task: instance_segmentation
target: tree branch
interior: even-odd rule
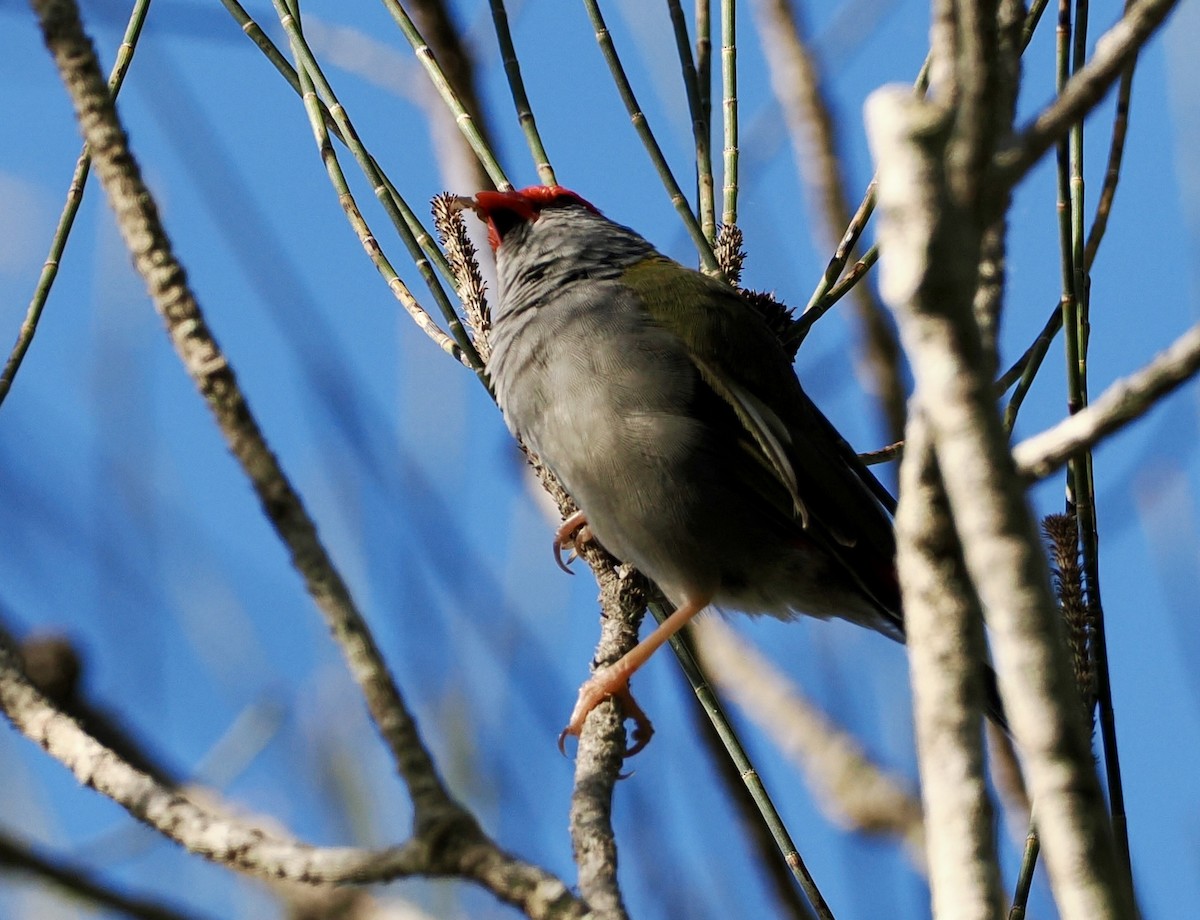
[[[988,795],[981,724],[983,693],[981,674],[985,658],[980,603],[968,577],[924,417],[916,411],[910,416],[906,452],[900,468],[900,499],[896,514],[897,564],[903,598],[923,802],[927,831],[926,847],[934,916],[994,920],[1000,900],[1000,882],[994,843],[994,819]]]
[[[1070,79],[1057,99],[1041,111],[1018,135],[996,152],[993,162],[998,188],[1014,186],[1040,158],[1098,103],[1177,4],[1179,0],[1141,0],[1131,6],[1123,17],[1097,41],[1095,53],[1089,62]]]
[[[427,820],[438,822],[466,815],[446,790],[381,655],[345,583],[334,566],[305,507],[271,451],[238,384],[235,374],[209,328],[158,216],[153,197],[143,181],[99,69],[90,39],[85,35],[74,0],[32,0],[46,40],[68,90],[100,180],[116,216],[119,229],[184,366],[214,414],[218,426],[258,494],[265,513],[288,550],[318,608],[322,611],[413,798],[417,826]]]
[[[929,422],[936,455],[969,574],[985,610],[994,646],[1002,694],[1028,776],[1056,897],[1063,918],[1096,920],[1129,916],[1130,907],[1116,877],[1114,853],[1087,735],[1082,721],[1051,592],[1047,567],[1007,445],[971,304],[977,284],[980,232],[950,197],[945,166],[946,112],[897,87],[877,91],[866,103],[868,135],[879,171],[880,237],[883,255],[882,293],[897,315],[916,378],[917,396]]]
[[[1131,421],[1146,413],[1162,399],[1200,371],[1200,324],[1185,333],[1143,369],[1112,384],[1088,406],[1049,429],[1024,440],[1012,450],[1016,465],[1023,475],[1036,479],[1044,478],[1063,466],[1074,454],[1093,446]]]
[[[220,864],[263,878],[315,884],[366,883],[417,875],[462,877],[476,882],[499,898],[522,909],[531,919],[583,918],[588,912],[583,902],[573,897],[562,882],[546,872],[501,851],[467,814],[457,821],[449,816],[439,824],[427,823],[416,836],[402,845],[376,850],[348,847],[315,847],[240,818],[227,806],[205,806],[129,765],[116,752],[98,742],[29,683],[7,641],[0,641],[0,707],[15,728],[68,768],[79,781],[113,800],[135,817],[196,854]]]
[[[473,880],[533,917],[582,916],[587,910],[555,877],[502,853],[483,833],[474,819],[447,791],[345,582],[334,567],[305,508],[266,443],[227,360],[209,330],[134,160],[73,0],[31,0],[46,41],[70,95],[99,178],[116,215],[118,227],[188,373],[208,403],[234,455],[250,479],[270,519],[330,627],[407,786],[414,805],[415,836],[405,845],[377,852],[345,848],[315,849],[241,823],[220,820],[180,795],[169,792],[116,757],[52,707],[20,677],[10,653],[4,652],[0,689],[6,712],[18,727],[72,769],[81,781],[107,794],[140,819],[206,857],[265,876],[306,881],[352,881],[414,873],[461,876]]]
[[[579,888],[588,904],[605,919],[622,920],[627,916],[617,881],[617,847],[611,820],[614,788],[625,757],[624,714],[615,700],[602,702],[586,719],[576,750],[576,765],[569,819],[569,830],[579,878]],[[622,577],[615,568],[615,560],[593,541],[585,541],[577,550],[584,562],[590,567],[600,588],[601,634],[593,661],[597,667],[617,660],[637,645],[638,629],[646,609],[645,580],[640,576]],[[552,472],[533,453],[525,452],[533,471],[564,519],[576,509],[574,503]]]

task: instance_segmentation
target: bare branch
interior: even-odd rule
[[[104,746],[53,705],[25,679],[7,642],[0,641],[0,707],[15,728],[68,768],[79,781],[113,800],[135,817],[199,856],[258,877],[311,884],[362,883],[415,875],[456,876],[475,881],[501,899],[521,908],[532,919],[582,918],[588,914],[585,904],[573,897],[562,882],[542,870],[506,854],[487,838],[469,815],[445,816],[440,823],[426,823],[417,836],[403,845],[377,850],[348,847],[315,847],[266,828],[265,824],[234,817],[230,807],[206,805],[130,766],[113,750]]]
[[[896,519],[897,563],[903,597],[923,801],[927,827],[927,849],[934,916],[994,920],[1000,900],[1000,882],[994,842],[994,820],[987,789],[981,720],[983,702],[982,669],[985,658],[980,603],[969,580],[936,462],[926,419],[914,413],[907,429],[907,448],[900,472],[901,487]]]
[[[578,745],[569,821],[572,844],[579,877],[579,890],[591,907],[608,920],[623,920],[627,915],[617,878],[617,846],[612,824],[612,806],[614,787],[619,776],[626,750],[624,714],[616,700],[608,700],[588,719]],[[595,570],[601,590],[601,609],[604,613],[595,661],[599,667],[616,660],[637,644],[637,629],[645,610],[645,582],[641,576],[622,577],[610,563]]]
[[[301,500],[274,457],[240,389],[233,370],[210,331],[159,218],[152,195],[142,179],[102,77],[90,39],[85,35],[73,0],[33,0],[45,37],[69,92],[101,182],[117,218],[118,227],[184,365],[215,416],[218,426],[262,501],[264,511],[287,548],[314,601],[325,616],[413,797],[418,827],[425,820],[441,821],[465,814],[444,787],[374,641],[340,574],[334,567]]]
[[[626,751],[624,721],[628,715],[615,700],[608,700],[588,719],[578,745],[569,823],[573,849],[579,875],[579,890],[591,907],[608,920],[622,920],[627,916],[617,878],[617,847],[611,819],[614,787],[619,778]],[[640,574],[618,570],[613,559],[597,546],[583,549],[584,557],[594,571],[600,588],[601,634],[594,658],[596,668],[613,663],[638,644],[638,628],[646,610],[646,581]]]
[[[340,849],[320,850],[270,835],[253,826],[220,821],[185,798],[157,787],[153,780],[126,765],[51,707],[18,676],[10,659],[0,691],[10,695],[4,707],[15,724],[70,767],[82,781],[106,793],[140,818],[204,856],[262,875],[308,881],[349,881],[414,872],[466,876],[533,916],[582,915],[586,909],[554,877],[506,855],[484,836],[474,819],[447,792],[379,652],[339,573],[333,566],[302,503],[273,456],[237,384],[236,377],[209,330],[162,227],[153,200],[140,175],[72,0],[33,0],[45,37],[66,85],[121,232],[185,366],[216,416],[217,423],[259,494],[266,513],[289,550],[318,607],[324,613],[413,798],[416,835],[408,844],[381,852]]]
[[[1142,370],[1114,383],[1088,406],[1049,429],[1023,441],[1014,448],[1013,455],[1018,469],[1026,476],[1037,479],[1044,478],[1063,466],[1075,454],[1094,445],[1151,409],[1163,398],[1200,371],[1200,324],[1184,334]]]
[[[879,172],[883,297],[896,311],[915,374],[918,398],[929,420],[934,447],[967,566],[990,625],[1003,697],[1027,773],[1056,897],[1064,918],[1096,920],[1129,916],[1128,894],[1120,889],[1105,811],[1051,593],[1046,562],[1007,446],[971,305],[977,283],[980,233],[951,202],[945,168],[946,120],[944,111],[897,87],[877,91],[867,102],[868,133]]]
[[[1062,93],[1025,127],[1013,140],[994,154],[993,163],[999,186],[1014,186],[1024,175],[1067,131],[1099,102],[1175,6],[1179,0],[1143,0],[1131,6],[1121,20],[1098,40],[1095,53],[1089,62],[1069,80]]]
[[[585,899],[602,917],[620,919],[626,916],[617,881],[617,847],[611,821],[613,791],[625,757],[624,714],[615,700],[606,700],[594,709],[585,722],[576,751],[575,783],[572,796],[569,825],[574,855],[579,874],[579,887]],[[595,666],[613,662],[637,645],[638,629],[646,608],[645,581],[641,576],[624,577],[617,571],[615,560],[594,541],[585,541],[576,551],[592,570],[600,587],[601,635],[594,658]],[[577,508],[552,472],[533,453],[525,452],[533,471],[564,519]]]

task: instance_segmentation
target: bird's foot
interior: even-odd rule
[[[606,698],[613,697],[621,702],[624,718],[633,720],[634,727],[625,756],[630,757],[638,753],[646,747],[654,733],[654,728],[649,718],[634,698],[629,688],[628,677],[624,670],[613,665],[601,669],[592,675],[580,688],[577,700],[568,724],[559,735],[558,744],[560,751],[565,754],[565,740],[568,735],[578,737],[581,733],[587,715]]]
[[[561,569],[569,574],[573,574],[569,566],[578,556],[578,552],[582,545],[594,539],[592,532],[588,525],[586,517],[581,510],[577,510],[564,521],[556,531],[553,543],[554,556],[557,564]],[[569,550],[569,554],[565,560],[561,557],[564,550]]]

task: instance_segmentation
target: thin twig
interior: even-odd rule
[[[1029,478],[1041,479],[1061,468],[1071,456],[1091,447],[1153,408],[1160,400],[1200,371],[1200,324],[1191,328],[1138,372],[1115,382],[1087,407],[1050,428],[1021,442],[1012,451],[1020,473]]]
[[[872,179],[857,210],[850,220],[842,237],[816,288],[810,297],[800,320],[811,311],[821,310],[821,315],[825,312],[822,308],[829,291],[838,280],[874,211],[876,199],[876,180]]]
[[[476,80],[476,65],[473,49],[457,25],[450,0],[406,0],[405,6],[454,95],[461,102],[462,110],[470,114],[472,128],[479,134],[484,149],[495,150]],[[492,187],[493,182],[480,158],[476,156],[471,141],[457,127],[456,112],[440,95],[419,91],[415,94],[426,111],[432,128],[431,137],[436,161],[441,170],[446,186],[470,191]],[[295,14],[300,18],[299,5]]]
[[[1097,201],[1096,211],[1085,249],[1085,263],[1090,269],[1093,264],[1100,244],[1105,234],[1119,179],[1127,134],[1131,101],[1133,76],[1136,66],[1135,57],[1122,74],[1118,88],[1112,133],[1104,180]]]
[[[657,172],[699,255],[704,272],[715,273],[719,271],[711,246],[676,180],[637,100],[619,57],[597,0],[583,0],[592,24],[598,44],[631,120]]]
[[[730,758],[720,736],[698,698],[692,697],[689,708],[697,742],[708,758],[720,787],[722,797],[735,811],[737,818],[736,824],[744,835],[752,859],[766,879],[778,903],[777,915],[782,920],[816,920],[805,896],[795,883],[793,872],[784,859],[766,825],[762,822],[758,807],[750,793],[743,776]],[[702,622],[698,620],[688,626],[698,658],[707,672],[713,672],[709,662],[704,660],[700,646],[704,641],[698,634],[716,618],[710,618]]]
[[[237,0],[220,0],[244,32],[256,45],[298,96],[302,96],[298,75],[293,67],[255,21],[249,15]],[[373,158],[371,163],[379,173],[388,194],[403,217],[404,223],[424,254],[446,281],[453,283],[453,274],[445,258],[414,212]],[[324,120],[330,131],[342,144],[347,143],[340,128],[336,123],[324,102],[318,100]]]
[[[281,469],[247,403],[230,364],[211,333],[163,227],[151,193],[143,181],[103,79],[89,38],[85,35],[73,0],[34,0],[45,38],[71,97],[84,137],[90,146],[96,171],[116,216],[118,227],[184,366],[213,413],[219,429],[258,494],[265,513],[287,549],[311,596],[325,617],[413,799],[417,825],[461,819],[466,814],[447,792],[381,655],[341,575],[336,570],[301,499]]]
[[[1083,153],[1084,124],[1080,119],[1070,130],[1070,233],[1073,301],[1078,307],[1063,318],[1068,354],[1074,349],[1075,361],[1068,364],[1068,407],[1073,414],[1086,406],[1089,399],[1088,374],[1088,348],[1090,336],[1090,279],[1085,255]],[[1092,456],[1089,449],[1068,461],[1071,505],[1076,518],[1082,557],[1088,616],[1094,622],[1099,683],[1104,689],[1102,696],[1111,704],[1111,700],[1100,574],[1098,529]],[[1102,733],[1112,822],[1119,864],[1132,897],[1133,885],[1115,721],[1109,708]],[[1075,0],[1076,19],[1073,40],[1071,70],[1074,77],[1083,69],[1087,51],[1088,0]],[[1128,66],[1122,74],[1122,83],[1129,72]]]
[[[1098,103],[1180,0],[1141,0],[1129,8],[1124,17],[1097,41],[1095,55],[1066,85],[1062,93],[1027,124],[1010,143],[998,150],[992,161],[997,185],[1014,186],[1046,152]]]
[[[879,254],[878,245],[872,245],[856,263],[830,288],[826,289],[816,301],[812,301],[797,320],[795,333],[801,340],[808,335],[816,321],[826,314],[843,297],[858,285],[878,260]]]
[[[1026,48],[1031,41],[1038,24],[1045,9],[1048,4],[1049,0],[1035,0],[1030,6],[1026,20],[1022,30],[1022,49]]]
[[[698,206],[701,228],[706,238],[715,243],[717,231],[712,194],[712,180],[709,126],[701,100],[701,90],[687,30],[687,25],[680,0],[666,0],[676,44],[692,127],[696,163]]]
[[[1062,326],[1063,315],[1060,306],[1055,306],[1041,331],[1025,352],[998,380],[997,390],[1002,393],[1014,382],[1018,384],[1005,409],[1004,422],[1006,430],[1011,433],[1015,425],[1017,415],[1025,398],[1031,387],[1053,340]]]
[[[43,268],[14,345],[0,375],[0,406],[5,399],[36,334],[43,311],[53,285],[87,184],[91,163],[90,153],[85,143],[79,155],[68,189],[65,204],[59,218]],[[133,57],[149,6],[150,0],[137,0],[133,7],[108,80],[108,86],[114,100],[119,94]]]
[[[283,0],[272,0],[297,59],[302,95],[320,154],[347,218],[367,253],[392,292],[419,327],[444,351],[474,370],[486,387],[487,383],[483,362],[466,333],[456,312],[386,187],[376,162],[367,152],[347,114],[335,95],[303,37],[299,22],[288,10]],[[316,91],[320,93],[333,120],[339,127],[347,145],[367,178],[427,284],[450,330],[450,336],[440,329],[400,278],[385,255],[356,203],[331,143]]]
[[[526,91],[513,41],[504,0],[490,0],[490,8],[495,32],[500,49],[502,61],[517,115],[531,153],[540,180],[543,185],[552,186],[557,184],[556,177],[543,144]]]
[[[750,760],[707,677],[696,658],[685,633],[677,633],[669,641],[684,674],[718,734],[731,760],[740,773],[766,827],[819,920],[834,920],[834,916],[778,813],[757,771]],[[669,606],[659,601],[650,604],[651,613],[660,624],[671,611]]]
[[[722,223],[728,225],[737,224],[737,201],[739,190],[739,144],[737,60],[736,35],[736,0],[721,0],[721,22],[722,100],[724,133],[723,166],[724,170]]]
[[[1098,197],[1096,212],[1084,252],[1084,264],[1089,273],[1093,266],[1103,239],[1115,197],[1127,134],[1135,61],[1131,63],[1122,75],[1118,90],[1116,108],[1104,181]],[[1042,330],[1026,350],[997,381],[998,392],[1004,393],[1014,382],[1018,384],[1005,410],[1005,425],[1010,432],[1015,425],[1016,417],[1054,338],[1061,328],[1063,317],[1061,307],[1057,304],[1050,314]],[[1043,7],[1049,0],[1042,0]]]
[[[486,172],[499,189],[512,189],[511,185],[469,110],[410,16],[397,0],[383,0],[384,5],[404,34],[438,94],[454,115],[457,125]]]
[[[1032,885],[1035,870],[1040,851],[1040,842],[1032,818],[1024,847],[1012,904],[1008,916],[1009,920],[1022,920],[1025,916]]]
[[[902,456],[904,451],[905,441],[900,441],[876,450],[864,453],[858,455],[860,461],[869,466],[890,461]]]
[[[920,800],[902,782],[871,760],[855,739],[830,721],[764,656],[721,618],[712,617],[696,623],[692,631],[698,656],[717,689],[746,715],[800,770],[814,790],[817,805],[836,822],[854,831],[900,840],[918,871],[925,872],[925,837]]]
[[[709,225],[716,226],[715,182],[713,174],[711,140],[712,136],[712,108],[711,103],[712,77],[711,0],[695,0],[695,62],[700,116],[704,124],[707,143],[706,156],[697,162],[698,206],[702,228],[707,236]]]

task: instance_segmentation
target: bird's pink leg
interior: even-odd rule
[[[712,597],[687,599],[648,636],[616,662],[598,670],[581,686],[569,723],[559,736],[560,751],[567,735],[580,736],[586,716],[607,697],[617,697],[624,703],[626,717],[634,719],[633,743],[625,755],[631,756],[641,751],[648,743],[653,733],[653,727],[649,719],[634,700],[628,686],[630,678],[650,657],[660,647],[708,605]]]
[[[556,531],[553,546],[555,560],[561,569],[569,574],[574,574],[569,567],[570,563],[578,556],[578,547],[594,538],[588,525],[583,510],[577,510],[564,521]],[[561,558],[564,548],[570,550],[570,554],[565,561]]]

